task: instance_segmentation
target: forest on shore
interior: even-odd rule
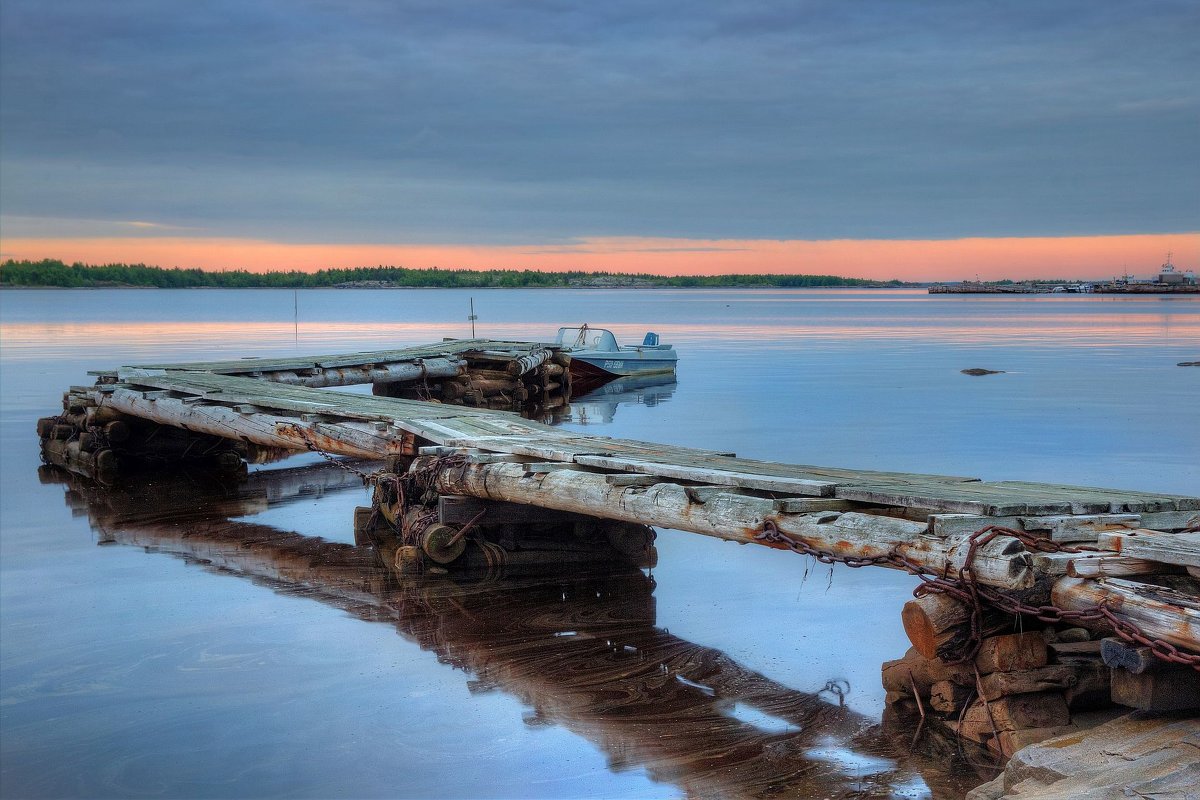
[[[705,287],[722,288],[891,287],[907,285],[897,280],[886,282],[826,275],[768,274],[739,274],[704,276],[668,276],[607,272],[511,270],[421,269],[387,266],[319,270],[314,272],[290,271],[253,272],[245,270],[212,271],[120,263],[97,265],[50,260],[9,260],[0,264],[0,286],[82,288],[124,287],[139,288],[536,288]]]

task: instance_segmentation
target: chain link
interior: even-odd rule
[[[306,429],[298,425],[290,425],[291,429],[303,440],[308,450],[318,455],[326,461],[342,470],[361,478],[365,486],[372,486],[381,476],[385,474],[385,470],[380,469],[372,473],[368,473],[355,467],[321,448],[313,441]]]

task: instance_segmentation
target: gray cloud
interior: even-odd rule
[[[1200,216],[1200,7],[1192,2],[712,2],[326,2],[221,0],[184,4],[139,0],[6,0],[1,7],[0,196],[9,236],[23,232],[21,218],[145,221],[231,235],[310,241],[529,242],[607,235],[724,238],[957,237],[971,235],[1064,235],[1192,230]]]

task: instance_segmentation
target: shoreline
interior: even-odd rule
[[[50,285],[18,285],[0,284],[0,290],[143,290],[188,291],[199,290],[242,291],[375,290],[428,290],[433,291],[456,290],[502,291],[509,290],[538,290],[555,291],[584,289],[595,290],[669,290],[692,291],[716,290],[753,291],[776,290],[812,290],[816,291],[853,289],[870,291],[904,289],[919,290],[928,288],[928,284],[907,284],[896,286],[831,285],[821,286],[746,286],[742,285],[716,286],[677,286],[658,284],[635,285],[627,284],[620,285],[586,284],[566,286],[341,286],[258,286],[236,287],[213,286],[169,287],[126,285],[79,286],[75,287]]]

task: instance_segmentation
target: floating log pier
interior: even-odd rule
[[[617,553],[626,565],[651,566],[654,525],[810,555],[823,561],[903,569],[923,577],[918,597],[903,617],[915,650],[883,674],[892,702],[939,718],[958,733],[1005,752],[1069,724],[1071,710],[1113,699],[1143,708],[1176,706],[1200,677],[1199,498],[1147,492],[789,464],[738,457],[731,453],[580,434],[521,417],[510,411],[568,403],[571,388],[569,355],[542,343],[452,340],[415,348],[345,355],[182,364],[141,364],[100,372],[94,385],[74,387],[64,396],[64,413],[38,422],[45,460],[84,475],[106,478],[143,463],[197,460],[230,467],[257,452],[301,452],[384,460],[384,468],[358,474],[374,488],[373,504],[356,515],[356,534],[400,573],[513,566],[594,564]],[[1100,647],[1107,640],[1147,650],[1164,668],[1136,673]],[[370,382],[373,396],[319,388]]]

